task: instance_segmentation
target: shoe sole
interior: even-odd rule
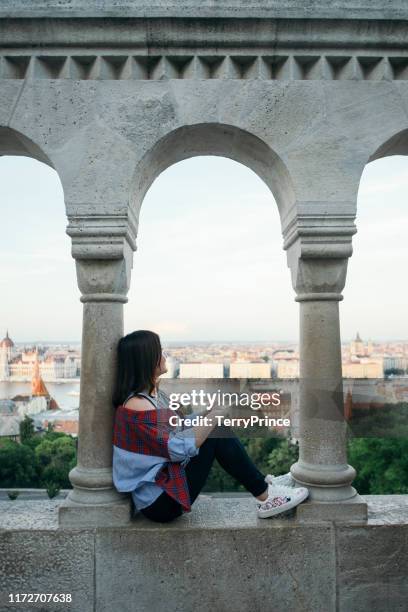
[[[268,518],[285,512],[295,507],[301,503],[307,498],[309,494],[309,490],[306,488],[302,488],[303,490],[296,495],[291,495],[290,501],[286,503],[276,507],[269,510],[263,511],[261,514],[258,510],[258,518]],[[296,490],[299,491],[299,488]]]

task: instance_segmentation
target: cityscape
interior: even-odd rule
[[[18,439],[20,423],[27,415],[33,419],[35,430],[39,433],[45,431],[51,422],[54,429],[77,437],[78,432],[81,361],[81,344],[65,343],[15,343],[7,330],[0,344],[0,438]],[[159,378],[164,379],[201,379],[251,379],[273,384],[287,382],[286,391],[294,392],[294,385],[299,377],[299,349],[297,343],[273,342],[212,342],[208,341],[186,342],[162,342],[167,355],[167,372]],[[362,339],[358,331],[352,341],[342,343],[342,367],[344,383],[345,413],[350,419],[352,414],[352,387],[346,383],[361,380],[366,385],[363,395],[370,398],[369,402],[360,401],[358,405],[379,405],[383,402],[394,403],[408,400],[408,385],[405,381],[408,368],[408,340],[378,342],[372,339]],[[392,380],[392,384],[384,385],[384,379]]]
[[[299,352],[297,343],[271,342],[220,342],[199,341],[195,342],[162,342],[168,356],[167,361],[168,372],[161,378],[273,378],[282,379],[299,377]],[[31,382],[36,364],[43,381],[56,383],[75,382],[80,378],[81,362],[80,344],[52,343],[38,343],[31,345],[24,343],[14,343],[7,329],[5,337],[0,341],[0,382]],[[394,370],[394,374],[405,374],[408,367],[408,340],[377,342],[371,339],[363,340],[357,331],[355,338],[349,342],[342,343],[342,369],[344,378],[379,378]]]

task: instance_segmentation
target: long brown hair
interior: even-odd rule
[[[149,394],[155,389],[155,375],[156,369],[160,364],[162,353],[162,349],[159,336],[154,332],[147,330],[138,330],[123,337],[119,340],[117,348],[117,364],[116,377],[112,399],[115,408],[125,402],[125,401],[132,392],[139,392],[147,390]]]

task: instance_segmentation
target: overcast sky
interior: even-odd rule
[[[163,340],[281,340],[296,341],[298,337],[298,309],[283,248],[278,211],[272,195],[263,182],[249,169],[226,158],[199,157],[181,162],[164,171],[149,190],[142,207],[128,303],[125,307],[125,333],[138,329],[151,329],[159,333]],[[57,174],[46,166],[29,158],[3,157],[0,161],[0,204],[2,208],[0,298],[0,338],[8,331],[14,341],[59,340],[79,341],[81,336],[82,306],[75,273],[75,263],[70,254],[70,238],[64,233],[67,224],[61,187]],[[363,339],[408,339],[408,273],[408,160],[400,155],[369,163],[363,174],[358,201],[357,233],[353,239],[354,255],[349,261],[347,282],[340,307],[342,341],[350,339],[358,330]]]

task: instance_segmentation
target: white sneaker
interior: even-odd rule
[[[266,518],[280,514],[285,512],[300,504],[308,497],[309,493],[308,489],[304,487],[285,487],[281,485],[270,485],[268,491],[268,498],[263,502],[257,500],[257,512],[259,518]]]
[[[265,478],[265,482],[272,486],[278,485],[279,486],[292,487],[290,488],[301,487],[293,478],[290,472],[279,476],[275,476],[272,474],[268,474]]]

